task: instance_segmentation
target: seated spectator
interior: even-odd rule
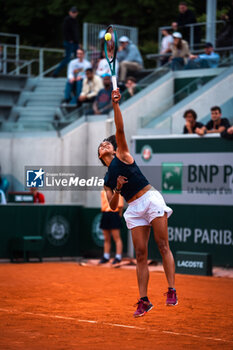
[[[120,37],[119,42],[120,43],[117,55],[117,58],[119,62],[120,67],[119,68],[119,82],[123,84],[126,80],[127,74],[129,70],[132,71],[140,71],[143,67],[143,62],[142,57],[136,45],[131,42],[127,36],[124,36]]]
[[[1,173],[1,165],[0,168],[0,190],[2,190],[6,195],[9,185],[9,180],[8,182],[7,178],[3,177]]]
[[[98,63],[97,68],[95,73],[101,77],[105,76],[107,74],[111,75],[111,71],[108,63],[106,58],[105,57],[105,53],[103,50],[101,57],[101,58]],[[119,64],[117,58],[115,64],[116,76],[118,76]]]
[[[199,122],[196,121],[197,117],[197,115],[195,111],[191,109],[187,110],[186,110],[183,116],[184,117],[186,122],[183,130],[183,134],[192,134],[196,133],[196,128],[202,128],[203,126],[203,124]]]
[[[104,88],[100,90],[93,104],[93,108],[94,114],[106,114],[111,110],[112,106],[111,94],[112,90],[111,77],[109,74],[106,74],[103,78],[103,80]]]
[[[0,204],[4,204],[3,205],[7,204],[6,197],[5,198],[5,194],[2,189],[1,191],[0,189]]]
[[[171,52],[171,45],[173,42],[173,36],[167,31],[169,30],[163,29],[162,32],[163,37],[161,43],[160,55],[167,54],[170,52]],[[161,56],[160,59],[160,64],[163,65],[167,63],[169,59],[169,57],[167,56]]]
[[[190,55],[189,47],[188,43],[184,40],[182,40],[182,34],[178,32],[174,32],[173,35],[174,41],[171,45],[172,56],[168,60],[171,61],[171,66],[172,70],[182,70],[187,62]]]
[[[133,77],[128,77],[125,84],[126,90],[123,92],[121,100],[122,102],[127,100],[131,97],[138,93],[140,91],[141,91],[140,87],[138,87],[136,83],[136,79]]]
[[[206,125],[199,129],[196,129],[196,133],[197,133],[201,136],[205,134],[212,133],[221,133],[230,127],[230,124],[228,119],[226,118],[221,118],[222,114],[221,112],[221,108],[219,106],[215,106],[211,108],[211,119]]]
[[[30,190],[30,191],[33,195],[34,200],[32,201],[35,203],[45,203],[45,198],[43,194],[37,191],[39,190],[35,187],[31,187]]]
[[[202,68],[214,68],[218,67],[220,58],[220,56],[216,53],[214,51],[213,45],[210,43],[206,43],[205,46],[205,52],[204,54],[196,55],[190,55],[190,59],[186,67],[187,69]]]
[[[88,68],[85,72],[86,73],[86,77],[83,81],[83,85],[81,93],[78,99],[78,106],[79,106],[84,102],[93,102],[98,93],[103,87],[103,83],[102,78],[101,78],[97,75],[95,75],[92,68]]]
[[[229,140],[233,140],[233,126],[231,126],[225,130],[221,133],[221,137],[225,138]]]
[[[68,80],[67,81],[65,89],[65,102],[68,103],[70,102],[71,104],[75,105],[80,94],[82,89],[83,80],[85,77],[85,71],[87,68],[91,68],[91,63],[87,60],[84,57],[84,50],[80,48],[80,49],[77,50],[77,58],[72,60],[71,61],[68,66],[67,75]],[[73,90],[75,90],[75,92],[73,98],[71,96]]]

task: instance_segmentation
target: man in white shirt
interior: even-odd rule
[[[87,68],[85,74],[86,72],[86,77],[83,81],[83,84],[82,91],[78,99],[78,103],[79,107],[83,102],[93,102],[99,91],[104,88],[102,78],[95,74],[94,73],[92,68]]]
[[[91,63],[87,60],[84,57],[85,53],[83,49],[82,50],[81,48],[77,50],[77,58],[72,60],[71,61],[68,66],[67,75],[68,80],[67,81],[65,89],[65,102],[71,104],[76,105],[80,94],[82,89],[83,80],[85,77],[85,72],[87,68],[91,68]],[[72,96],[72,92],[75,88],[75,92],[73,98]]]
[[[170,34],[169,34],[168,30],[163,29],[162,32],[163,37],[161,43],[161,47],[160,52],[161,56],[162,54],[166,54],[170,52],[171,52],[171,45],[173,42],[173,36]],[[168,56],[162,56],[161,58],[160,56],[161,65],[163,65],[168,62],[169,58]]]

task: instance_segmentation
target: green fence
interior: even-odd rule
[[[44,239],[43,257],[73,257],[77,256],[94,257],[100,257],[103,252],[103,237],[102,232],[99,228],[100,213],[100,209],[89,209],[81,206],[41,205],[12,205],[0,206],[0,219],[1,223],[0,246],[0,258],[10,258],[10,243],[12,239],[27,236],[42,236]],[[122,236],[124,247],[124,252],[127,252],[127,230],[122,218],[123,225],[122,230]]]

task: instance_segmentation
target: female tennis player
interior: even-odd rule
[[[168,207],[160,193],[151,186],[138,167],[129,151],[124,132],[123,118],[120,110],[119,103],[121,97],[119,89],[112,91],[112,98],[116,131],[116,147],[112,141],[112,137],[103,141],[98,148],[98,155],[103,164],[108,167],[108,171],[105,176],[104,182],[106,194],[111,208],[116,210],[118,203],[120,193],[128,203],[128,208],[124,215],[128,229],[131,230],[133,242],[136,254],[137,266],[137,276],[140,298],[138,301],[134,317],[142,316],[153,308],[153,304],[149,301],[147,292],[149,277],[149,273],[147,261],[148,251],[148,243],[151,225],[154,232],[154,237],[162,257],[164,269],[168,283],[168,288],[166,305],[176,305],[178,302],[175,287],[175,266],[172,253],[169,248],[167,224],[167,219],[172,213],[172,209]]]

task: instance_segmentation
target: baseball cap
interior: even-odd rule
[[[126,36],[121,36],[119,40],[119,42],[129,42],[129,38]]]
[[[212,43],[208,42],[206,43],[205,44],[205,48],[209,48],[213,47]]]
[[[74,6],[70,8],[70,12],[75,13],[77,13],[78,12],[77,7]]]
[[[106,31],[107,30],[104,29],[100,30],[98,37],[99,39],[103,39],[105,35]]]
[[[175,38],[183,39],[182,38],[182,34],[178,32],[175,32],[171,35]]]

